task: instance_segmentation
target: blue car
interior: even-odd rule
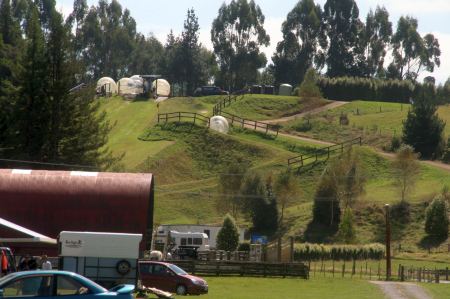
[[[67,299],[78,298],[93,299],[117,297],[121,299],[133,299],[134,285],[120,285],[108,290],[104,288],[92,281],[80,275],[71,272],[61,271],[27,271],[12,273],[0,278],[0,297],[7,298],[40,298],[59,297]]]

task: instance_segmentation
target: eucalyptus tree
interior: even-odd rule
[[[374,13],[371,9],[366,18],[365,30],[363,31],[364,53],[366,60],[366,66],[365,75],[372,77],[373,76],[384,77],[384,65],[385,59],[392,35],[392,24],[389,20],[389,14],[386,8],[377,6],[377,7]]]
[[[417,79],[421,72],[425,70],[430,72],[434,71],[435,66],[440,66],[440,57],[441,53],[438,40],[432,34],[428,34],[423,37],[421,37],[418,31],[418,23],[417,19],[407,16],[405,17],[401,16],[398,22],[396,31],[392,38],[393,53],[393,60],[388,69],[388,76],[392,78],[403,79],[410,79],[414,81]]]
[[[308,69],[313,66],[320,70],[324,65],[325,59],[324,51],[327,45],[327,41],[322,22],[323,12],[320,6],[315,4],[313,0],[300,0],[292,10],[288,13],[287,17],[282,26],[283,40],[279,42],[273,57],[275,81],[278,83],[286,82],[295,85],[302,81],[305,74]]]
[[[361,65],[365,64],[363,52],[361,45],[361,33],[364,28],[364,24],[359,20],[359,10],[355,0],[327,0],[324,6],[324,22],[329,40],[329,46],[326,55],[327,74],[331,77],[346,76],[362,76],[362,70]]]
[[[218,59],[220,70],[218,81],[221,85],[224,85],[230,89],[238,89],[248,84],[256,82],[258,69],[264,67],[267,62],[265,55],[260,50],[260,46],[269,46],[270,38],[264,28],[265,17],[260,8],[253,0],[249,1],[245,0],[232,0],[228,5],[224,3],[219,10],[217,18],[213,22],[211,32],[211,39],[214,47],[214,51]]]

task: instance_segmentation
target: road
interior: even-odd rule
[[[421,287],[413,283],[401,282],[403,283],[397,282],[375,281],[371,281],[371,283],[378,285],[388,299],[432,299],[432,297]]]

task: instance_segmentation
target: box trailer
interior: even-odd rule
[[[64,231],[58,236],[59,254],[59,261],[60,269],[75,272],[89,278],[103,286],[109,288],[123,283],[136,285],[138,272],[137,268],[139,255],[139,247],[142,240],[142,234],[137,234],[94,232],[84,232]]]

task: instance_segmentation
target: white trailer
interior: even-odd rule
[[[62,231],[58,238],[59,247],[60,267],[63,270],[75,272],[87,277],[106,287],[111,287],[120,283],[136,284],[137,280],[137,267],[139,255],[139,246],[143,236],[139,234],[109,233],[101,232],[84,232]]]

